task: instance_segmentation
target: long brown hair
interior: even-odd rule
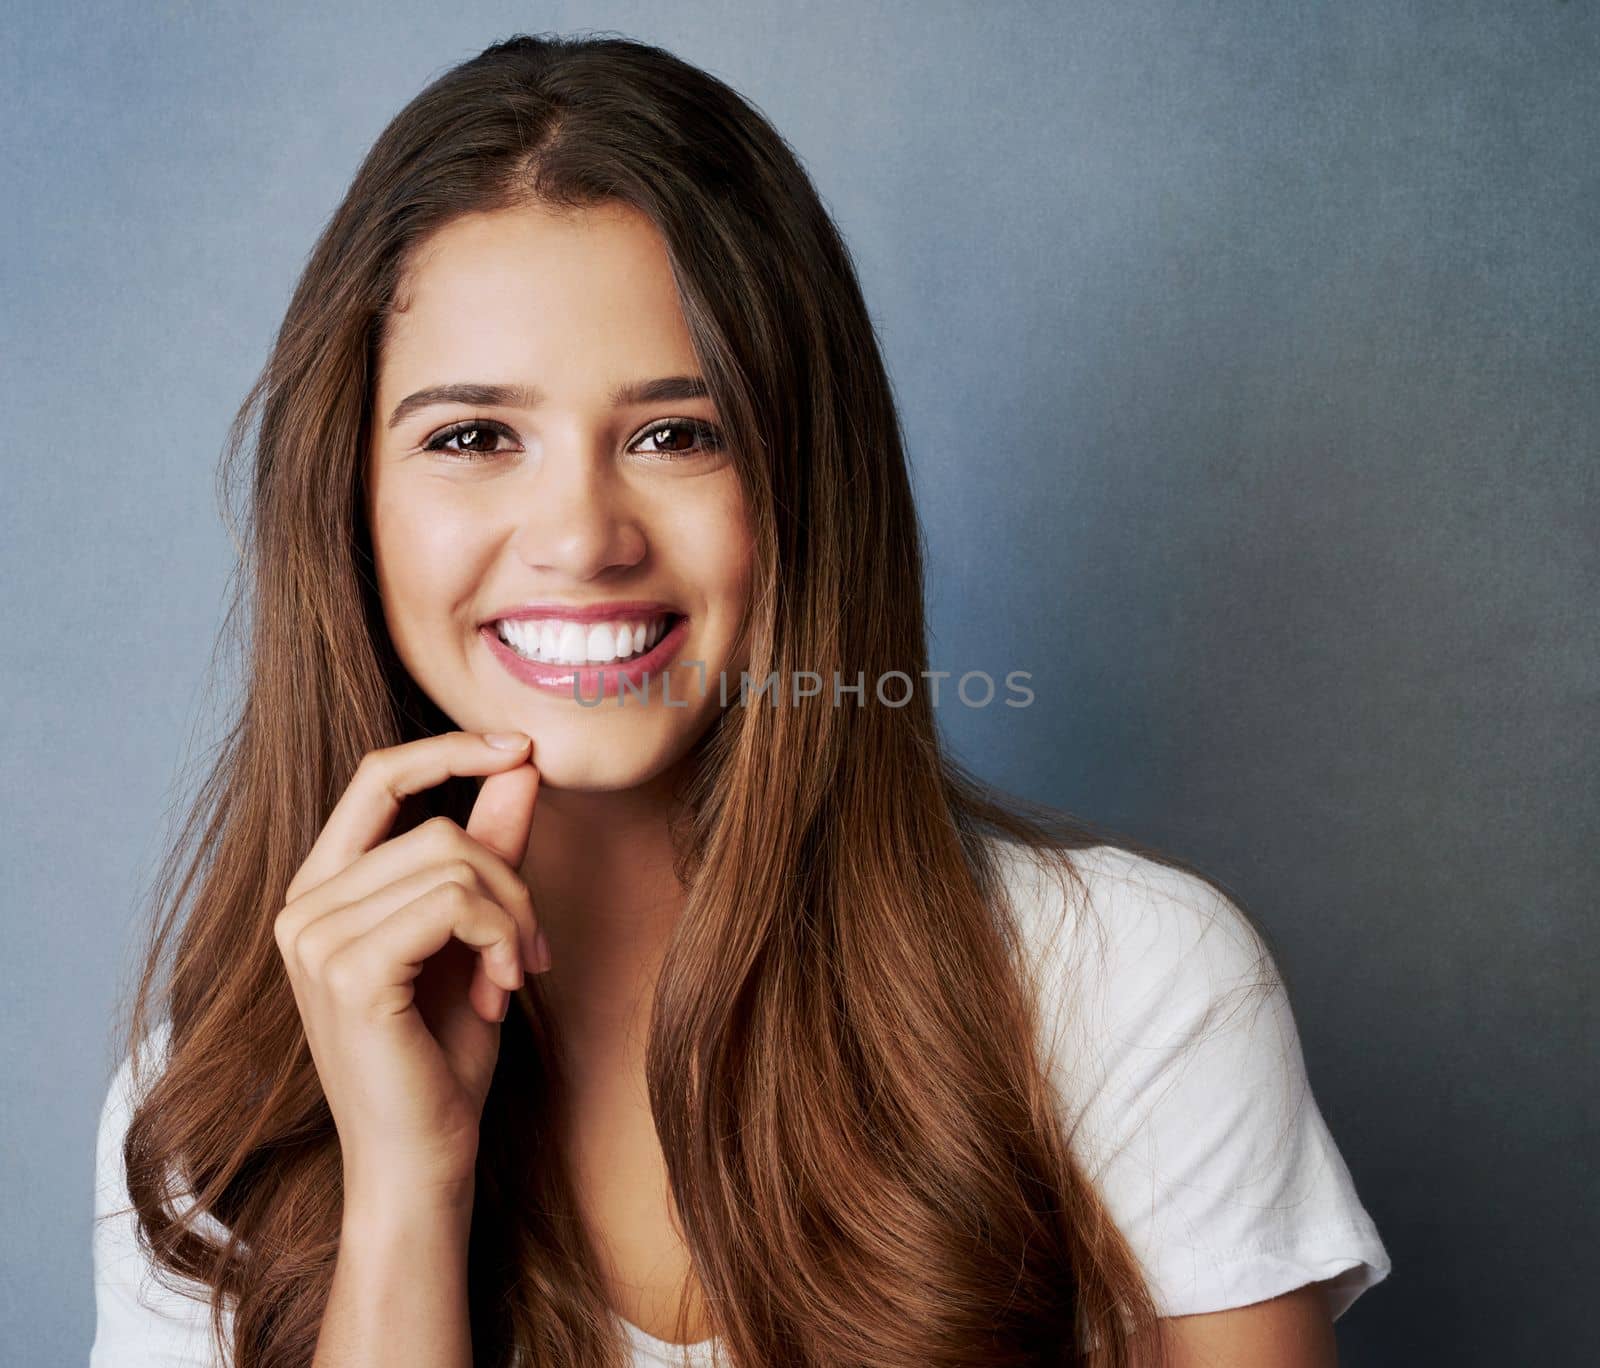
[[[134,1055],[159,1017],[170,1025],[165,1067],[136,1109],[124,1145],[131,1198],[157,1263],[213,1289],[213,1329],[243,1368],[285,1368],[310,1362],[336,1258],[341,1209],[340,1147],[271,932],[285,889],[364,752],[454,727],[408,677],[386,639],[361,497],[375,367],[417,245],[459,214],[519,206],[627,203],[652,219],[665,241],[690,333],[748,497],[758,557],[749,617],[750,674],[869,680],[865,700],[729,707],[700,740],[680,834],[687,902],[658,979],[648,1051],[648,1091],[682,1232],[723,1352],[742,1365],[1127,1364],[1156,1311],[1136,1261],[1070,1150],[1061,1106],[1037,1055],[1037,1009],[990,838],[1001,835],[1047,856],[1072,893],[1071,850],[1111,843],[1179,863],[1078,820],[991,791],[942,750],[925,688],[897,708],[874,701],[871,680],[927,670],[920,533],[891,389],[847,249],[790,148],[759,114],[726,85],[660,48],[617,38],[515,36],[430,83],[383,131],[314,248],[263,371],[234,420],[223,469],[237,487],[244,453],[253,452],[230,625],[242,654],[242,704],[156,880],[150,937],[127,1030]],[[623,1348],[555,1141],[562,1090],[554,1025],[535,982],[507,1020],[483,1123],[470,1254],[472,1343],[477,1364],[578,1368],[619,1363]],[[475,786],[454,780],[409,804],[401,828],[439,812],[465,823]],[[172,1176],[193,1194],[187,1212],[172,1207]]]

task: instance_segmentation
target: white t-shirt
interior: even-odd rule
[[[1196,877],[1107,845],[1073,854],[1092,897],[1091,916],[1068,911],[1060,889],[1021,847],[999,843],[1005,882],[1043,1002],[1040,1048],[1072,1129],[1071,1144],[1141,1263],[1161,1314],[1183,1315],[1247,1305],[1326,1279],[1334,1317],[1390,1272],[1390,1260],[1311,1094],[1292,1013],[1276,970],[1234,905]],[[98,1131],[93,1256],[97,1320],[89,1368],[214,1368],[205,1288],[186,1293],[165,1286],[136,1244],[120,1147],[131,1111],[129,1060],[124,1060],[107,1093]],[[709,1365],[712,1340],[685,1347],[658,1340],[620,1318],[638,1368],[672,1362]],[[167,1038],[165,1022],[152,1036],[156,1059]]]

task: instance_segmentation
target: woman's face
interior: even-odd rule
[[[543,784],[556,789],[611,790],[640,786],[677,762],[720,711],[719,672],[737,698],[736,637],[748,595],[752,552],[741,488],[691,346],[662,240],[651,222],[632,208],[611,205],[570,214],[522,208],[458,218],[423,244],[408,275],[380,362],[367,471],[367,508],[384,617],[399,657],[418,685],[463,730],[522,730],[532,737]]]

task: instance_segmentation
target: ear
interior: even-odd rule
[[[468,834],[503,858],[516,870],[525,858],[540,777],[539,772],[531,761],[513,768],[486,776],[481,784],[466,827]]]

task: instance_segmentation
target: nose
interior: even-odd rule
[[[514,496],[522,503],[514,548],[530,568],[573,580],[589,580],[612,570],[636,565],[648,549],[642,521],[626,483],[617,476],[609,451],[598,438],[579,436],[546,439],[541,457],[529,466],[530,479],[519,484]]]

